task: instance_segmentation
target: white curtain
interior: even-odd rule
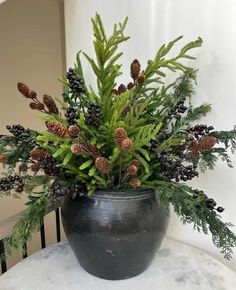
[[[129,19],[127,33],[132,39],[121,47],[125,53],[122,60],[124,74],[119,81],[126,83],[129,81],[129,65],[134,58],[138,58],[145,67],[147,59],[152,58],[160,45],[180,35],[184,35],[184,40],[179,44],[179,48],[187,42],[195,39],[200,35],[205,42],[201,49],[197,49],[193,52],[198,58],[196,62],[188,61],[199,69],[198,86],[195,98],[195,103],[208,102],[214,106],[211,114],[203,122],[213,126],[218,129],[231,129],[236,122],[236,10],[236,0],[230,0],[171,0],[121,0],[117,1],[107,0],[65,0],[66,39],[67,63],[68,67],[74,63],[76,52],[81,49],[93,55],[92,46],[92,35],[90,19],[96,11],[100,13],[108,30],[112,28],[113,23],[122,20],[128,15]],[[236,169],[228,169],[226,164],[219,163],[214,171],[203,174],[191,184],[203,189],[221,205],[227,209],[222,215],[226,221],[231,221],[236,225]],[[210,236],[205,236],[192,231],[191,226],[183,227],[173,213],[168,233],[169,237],[191,244],[202,249],[236,270],[236,261],[227,262],[223,259],[218,250],[213,247]],[[93,79],[88,65],[85,65],[85,75],[93,84]],[[236,158],[232,157],[235,165],[236,165]]]

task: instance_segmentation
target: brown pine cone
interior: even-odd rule
[[[192,140],[194,141],[191,141],[189,145],[190,147],[190,148],[194,149],[198,149],[199,147],[199,142],[196,140]]]
[[[37,105],[38,104],[34,102],[30,102],[29,105],[30,108],[34,110],[38,109]]]
[[[133,79],[136,80],[140,73],[141,66],[138,60],[136,59],[131,63],[130,70],[130,74]]]
[[[141,185],[141,181],[137,178],[132,178],[129,183],[133,188],[137,188]]]
[[[36,103],[36,109],[40,111],[43,111],[44,109],[44,104],[42,103]]]
[[[43,102],[48,109],[49,111],[49,113],[56,114],[58,114],[59,110],[58,112],[58,108],[54,100],[51,96],[45,94],[44,96],[43,94]]]
[[[46,124],[49,131],[50,132],[58,136],[59,137],[64,138],[68,138],[69,136],[68,130],[67,129],[64,125],[57,121],[48,121]]]
[[[28,87],[25,83],[19,82],[17,84],[18,91],[25,97],[27,98],[31,98],[29,96],[29,91],[30,91]]]
[[[100,150],[99,150],[95,144],[93,145],[89,144],[88,147],[89,152],[93,155],[94,158],[98,158],[97,157],[101,156]]]
[[[24,163],[23,163],[19,165],[19,171],[22,172],[26,172],[28,168],[26,164]]]
[[[7,158],[4,154],[0,154],[0,163],[6,163],[7,159]]]
[[[198,150],[191,150],[193,151],[189,151],[187,155],[187,158],[190,159],[195,159],[199,158],[200,154]]]
[[[37,163],[35,163],[31,165],[30,168],[34,173],[37,173],[40,169],[40,165]]]
[[[37,93],[35,91],[31,90],[30,89],[28,96],[29,98],[33,99],[37,98]]]
[[[132,149],[133,145],[133,143],[131,139],[127,138],[123,140],[121,144],[121,149],[125,151],[130,151],[128,150]]]
[[[109,173],[111,169],[111,167],[108,161],[105,157],[99,156],[101,157],[97,157],[95,161],[95,165],[98,170],[103,173]]]
[[[121,94],[127,91],[127,89],[125,85],[124,84],[120,84],[120,86],[118,88],[118,94]]]
[[[78,137],[79,134],[81,130],[79,126],[75,125],[71,125],[70,127],[69,125],[68,132],[70,136],[70,137],[74,138]]]
[[[133,176],[137,174],[138,168],[134,165],[129,165],[127,169],[126,170],[125,175],[128,176]]]
[[[137,81],[139,84],[143,84],[145,80],[145,76],[144,75],[140,75],[137,77]]]
[[[137,167],[138,169],[140,166],[140,162],[136,159],[135,159],[131,161],[130,165],[133,165]]]
[[[115,131],[114,136],[114,138],[118,146],[121,147],[123,140],[127,138],[128,134],[127,136],[127,131],[123,128],[122,127],[118,127]]]
[[[75,154],[75,155],[79,155],[84,152],[83,147],[81,144],[77,143],[78,144],[73,144],[71,147],[71,152]]]
[[[213,136],[205,136],[207,137],[202,137],[204,138],[200,139],[199,144],[199,149],[202,151],[206,151],[212,149],[215,145],[217,141],[217,139]]]
[[[36,149],[38,148],[34,149],[30,152],[30,157],[31,155],[32,159],[39,161],[43,160],[47,157],[48,153],[40,149]]]
[[[130,84],[129,82],[127,86],[128,90],[129,90],[133,88],[135,86],[134,83],[130,82]]]

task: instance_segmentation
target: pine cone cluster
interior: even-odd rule
[[[141,67],[141,66],[138,60],[136,59],[134,59],[131,64],[130,67],[130,74],[134,81],[135,80],[138,78],[138,77],[140,73]]]
[[[127,132],[124,128],[120,127],[116,129],[114,135],[114,137],[115,141],[119,148],[121,148],[123,140],[125,140],[128,136]]]
[[[34,102],[30,102],[29,105],[30,108],[34,110],[44,111],[45,109],[45,108],[44,104],[39,102],[40,103]]]
[[[131,150],[133,147],[133,143],[131,139],[127,138],[123,140],[120,147],[122,150],[127,151]]]
[[[134,165],[129,165],[126,170],[125,175],[126,176],[133,176],[137,174],[138,170],[138,168]]]
[[[111,169],[111,165],[110,165],[108,160],[104,157],[100,156],[101,157],[97,157],[95,161],[95,165],[99,172],[100,171],[102,173],[109,173]]]
[[[141,181],[137,178],[132,178],[129,182],[129,183],[133,188],[137,188],[141,185]]]
[[[69,125],[68,132],[71,138],[76,138],[78,137],[81,130],[79,126],[75,125],[71,125],[70,127]]]
[[[37,163],[33,163],[30,167],[31,171],[35,173],[37,173],[40,169],[40,165]]]
[[[18,90],[24,97],[29,98],[30,98],[29,95],[30,90],[28,86],[24,83],[20,82],[18,82],[17,85]]]
[[[212,149],[215,145],[217,141],[217,139],[213,136],[208,136],[201,138],[199,141],[199,149],[202,151],[206,151]]]
[[[84,151],[83,146],[79,143],[75,143],[77,144],[73,144],[71,147],[71,152],[75,154],[75,155],[79,155],[83,153]]]
[[[64,125],[57,121],[53,121],[55,120],[51,121],[48,121],[46,124],[49,131],[50,132],[54,134],[59,137],[64,138],[68,138],[69,136],[69,134],[67,129]]]
[[[48,154],[48,153],[40,149],[36,148],[34,149],[30,152],[30,154],[31,158],[37,161],[40,161],[45,159]]]
[[[95,144],[93,145],[89,144],[87,145],[89,153],[96,159],[97,157],[101,156],[101,152],[100,151]]]

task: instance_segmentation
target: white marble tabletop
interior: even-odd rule
[[[197,249],[169,239],[165,239],[162,246],[151,265],[145,272],[138,276],[130,279],[117,281],[109,281],[95,277],[89,274],[80,267],[68,243],[69,242],[60,242],[36,253],[19,263],[0,277],[0,289],[3,290],[133,290],[173,290],[177,289],[186,290],[236,290],[236,273],[213,258]]]

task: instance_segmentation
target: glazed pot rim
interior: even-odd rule
[[[109,199],[118,199],[123,200],[132,199],[139,199],[148,198],[154,194],[154,190],[150,189],[98,189],[93,193],[92,197],[96,198]]]

